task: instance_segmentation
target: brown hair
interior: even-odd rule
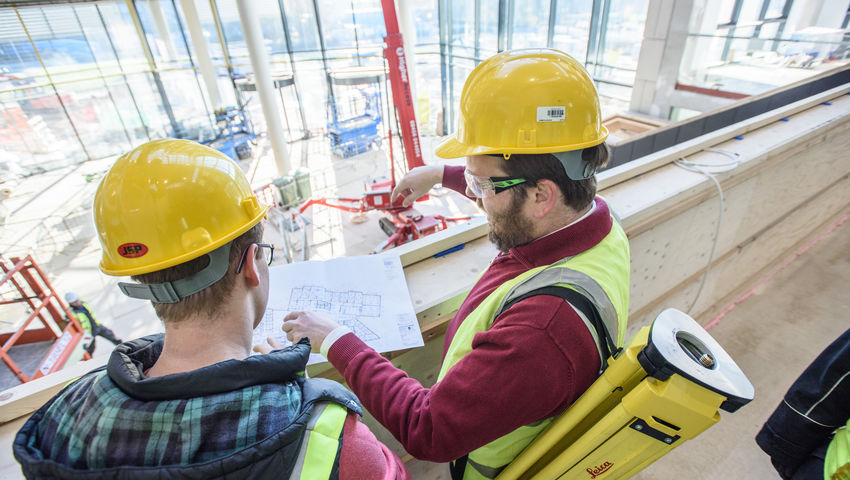
[[[590,205],[596,193],[597,184],[595,176],[584,180],[572,180],[567,176],[563,166],[557,158],[550,154],[544,153],[542,154],[514,154],[502,164],[507,176],[527,179],[525,183],[512,190],[517,194],[521,192],[524,196],[527,189],[536,186],[538,180],[545,179],[553,181],[560,189],[564,197],[564,203],[578,212]],[[608,161],[608,150],[606,145],[603,143],[596,146],[585,148],[582,152],[582,159],[596,169],[603,167]]]
[[[186,297],[175,303],[152,303],[156,313],[163,322],[178,322],[192,313],[201,313],[207,315],[213,315],[230,296],[237,276],[235,271],[243,253],[251,244],[260,242],[263,234],[263,226],[261,221],[231,242],[228,271],[221,280],[202,290]],[[149,273],[132,276],[133,280],[144,284],[161,283],[178,280],[197,273],[209,264],[209,255],[204,255],[175,266]]]

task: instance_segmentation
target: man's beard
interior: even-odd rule
[[[488,212],[490,226],[489,239],[502,253],[507,253],[509,249],[530,242],[535,239],[532,235],[533,227],[532,222],[522,215],[521,211],[526,192],[515,193],[510,191],[511,201],[503,212]],[[480,199],[476,202],[482,207]]]

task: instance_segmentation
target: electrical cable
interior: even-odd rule
[[[678,165],[686,169],[703,173],[700,171],[686,167],[698,167],[714,169],[721,169],[719,170],[712,170],[712,173],[721,173],[736,168],[741,162],[739,153],[721,149],[711,148],[707,148],[702,151],[717,153],[721,154],[730,158],[730,161],[725,163],[705,163],[688,161],[681,158],[676,161]]]
[[[686,311],[689,315],[696,304],[701,295],[708,277],[710,273],[713,260],[719,241],[719,236],[722,222],[724,205],[724,197],[722,188],[719,182],[712,173],[722,173],[733,169],[740,164],[740,154],[736,152],[732,152],[725,150],[712,148],[703,150],[721,154],[729,157],[732,161],[721,164],[710,164],[688,161],[683,158],[674,161],[673,163],[686,170],[700,173],[712,180],[718,190],[719,208],[717,224],[712,246],[705,271],[703,275],[697,292],[691,304]],[[705,168],[724,168],[722,170],[710,172]]]

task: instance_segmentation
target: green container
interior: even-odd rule
[[[274,179],[272,183],[278,188],[281,196],[283,206],[289,207],[295,205],[299,202],[297,185],[294,177],[287,175]]]
[[[310,172],[306,169],[300,168],[295,171],[293,175],[296,183],[298,198],[301,202],[309,200],[311,198],[312,194],[310,179]]]

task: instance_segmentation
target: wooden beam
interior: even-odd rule
[[[81,362],[51,374],[0,392],[0,424],[10,421],[22,416],[31,414],[46,402],[67,384],[92,370],[106,364],[108,356],[97,356],[91,360]]]

